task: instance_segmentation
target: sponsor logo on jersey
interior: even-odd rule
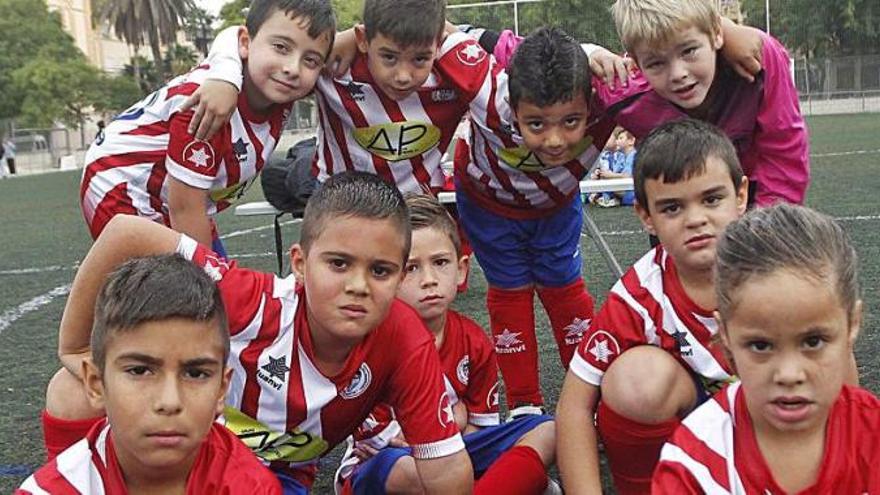
[[[249,188],[255,181],[257,177],[254,177],[238,184],[225,188],[210,191],[209,195],[210,199],[216,203],[218,202],[225,201],[233,202],[241,198]]]
[[[362,85],[352,81],[346,85],[346,89],[349,93],[353,100],[358,101],[363,101],[365,98],[365,94],[362,88]]]
[[[453,409],[448,394],[444,391],[441,395],[439,400],[437,413],[439,422],[442,427],[444,427],[455,422]]]
[[[547,168],[552,168],[541,162],[533,152],[523,145],[513,148],[503,148],[499,150],[498,157],[505,165],[523,172],[538,172]],[[592,143],[592,138],[588,137],[578,143],[574,149],[573,156],[578,157],[586,151]]]
[[[250,417],[233,407],[226,406],[223,413],[223,421],[225,426],[238,436],[240,440],[252,450],[256,456],[265,461],[307,462],[316,459],[329,449],[329,445],[325,440],[306,431],[302,431],[296,428],[288,432],[275,431],[264,424]]]
[[[575,345],[581,342],[585,333],[588,329],[592,319],[582,319],[575,317],[572,322],[572,323],[564,327],[565,335],[565,343],[569,345]]]
[[[458,95],[456,91],[452,89],[439,89],[431,92],[431,98],[433,102],[446,102],[451,101],[456,99]]]
[[[689,334],[680,330],[676,327],[675,331],[670,334],[674,340],[677,348],[680,355],[684,357],[688,357],[693,355],[693,350],[687,338]]]
[[[203,168],[210,171],[215,165],[215,153],[211,145],[207,142],[199,140],[192,141],[184,148],[183,157],[186,162],[198,168]]]
[[[246,162],[248,157],[248,144],[240,137],[233,145],[233,152],[235,155],[237,160],[240,164]]]
[[[405,160],[421,155],[434,148],[439,144],[441,137],[441,132],[439,128],[429,123],[417,121],[387,123],[355,129],[353,135],[356,142],[367,151],[390,162]]]
[[[456,374],[459,381],[462,385],[467,385],[469,380],[469,371],[470,369],[469,356],[465,355],[459,362],[456,367]]]
[[[347,387],[340,392],[340,396],[344,399],[353,399],[363,394],[368,388],[372,379],[372,373],[367,363],[362,363]]]
[[[591,335],[587,343],[586,348],[596,361],[601,363],[608,364],[613,357],[620,354],[620,348],[618,342],[608,331],[600,330]]]
[[[499,354],[508,354],[524,352],[526,348],[524,343],[518,338],[523,332],[512,332],[508,329],[506,327],[502,333],[494,336],[495,340],[495,351]]]
[[[479,47],[475,41],[469,41],[456,52],[457,58],[463,65],[474,66],[482,62],[486,58],[487,53]]]
[[[276,390],[280,390],[286,380],[287,375],[290,370],[286,363],[286,356],[282,355],[279,359],[268,355],[269,362],[265,365],[261,366],[257,373],[258,378]]]

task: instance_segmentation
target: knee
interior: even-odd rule
[[[385,492],[389,495],[420,495],[423,493],[421,480],[418,474],[414,458],[408,455],[399,458],[392,467],[385,484]]]
[[[668,420],[691,408],[696,400],[696,392],[690,375],[675,359],[662,349],[651,346],[640,346],[626,351],[614,361],[603,377],[601,388],[601,399],[606,405],[619,414],[633,420],[650,424]]]
[[[46,410],[51,416],[61,419],[69,420],[88,419],[104,415],[103,409],[96,408],[90,403],[82,381],[77,378],[64,368],[61,368],[51,379],[47,387],[46,396]]]
[[[527,433],[516,445],[529,447],[536,451],[541,459],[546,468],[555,463],[556,436],[555,421],[551,420],[540,424]]]

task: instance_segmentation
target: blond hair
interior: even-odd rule
[[[694,27],[710,36],[714,36],[720,32],[720,13],[718,0],[617,0],[611,8],[618,34],[626,49],[632,53],[638,44],[645,43],[652,46],[668,43],[677,31],[690,27]]]

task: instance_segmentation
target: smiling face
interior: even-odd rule
[[[705,102],[715,78],[716,70],[717,51],[723,46],[723,38],[719,28],[716,34],[710,35],[692,26],[685,29],[679,29],[666,43],[654,44],[642,42],[634,46],[633,55],[644,75],[655,91],[663,98],[687,110],[696,110]]]
[[[380,33],[376,34],[372,39],[368,41],[363,28],[359,26],[355,30],[358,48],[362,53],[366,54],[368,69],[374,81],[387,96],[397,101],[404,99],[412,94],[425,83],[430,75],[439,47],[439,43],[433,42],[426,44],[416,44],[404,46]]]
[[[223,343],[217,329],[217,321],[199,321],[181,318],[143,322],[128,330],[115,332],[107,344],[103,375],[90,361],[86,366],[85,381],[93,407],[105,409],[112,428],[111,433],[122,470],[128,476],[145,476],[163,478],[187,474],[215,418],[222,410],[231,370],[225,369]]]
[[[739,188],[735,188],[728,166],[714,155],[709,155],[703,172],[695,172],[693,176],[675,183],[664,182],[662,178],[645,180],[645,194],[648,206],[636,205],[636,211],[647,231],[658,237],[664,248],[673,258],[679,272],[687,271],[693,273],[711,270],[714,264],[716,240],[728,224],[738,218],[745,212],[747,201],[748,181],[744,178]]]
[[[524,146],[534,153],[543,164],[549,166],[562,165],[576,158],[586,132],[589,114],[589,107],[585,95],[580,93],[573,99],[540,108],[527,100],[520,100],[516,106],[514,117],[522,137]]]
[[[292,248],[292,266],[298,279],[304,283],[308,303],[307,314],[310,330],[316,345],[326,345],[341,349],[351,349],[385,319],[402,278],[405,246],[404,234],[395,223],[388,219],[375,219],[351,216],[339,216],[326,221],[323,229],[311,243],[306,253],[299,244]]]
[[[405,267],[405,277],[398,292],[398,297],[416,309],[422,319],[431,330],[438,330],[443,327],[435,328],[432,323],[444,323],[446,312],[454,300],[457,293],[457,287],[463,282],[467,274],[467,257],[457,257],[454,244],[442,230],[430,227],[413,230],[411,251]]]
[[[240,35],[240,56],[245,62],[243,90],[252,108],[258,111],[263,111],[273,104],[288,103],[302,98],[312,91],[319,76],[331,44],[331,36],[329,32],[323,33],[313,40],[308,34],[308,21],[301,17],[292,18],[278,9],[261,26],[254,37],[250,38],[243,29]]]
[[[733,359],[740,378],[751,418],[758,433],[809,431],[824,427],[830,409],[838,395],[850,368],[852,347],[859,330],[861,302],[857,303],[853,314],[849,315],[836,290],[835,284],[795,271],[784,269],[746,279],[737,289],[729,313],[722,322],[722,338]]]

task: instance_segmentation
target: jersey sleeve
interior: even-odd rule
[[[229,140],[228,134],[224,128],[207,141],[197,139],[190,135],[187,128],[193,116],[193,111],[175,113],[172,117],[169,126],[169,140],[166,159],[166,168],[170,176],[194,188],[206,190],[210,188],[218,174],[220,166],[220,161],[224,151],[223,143]]]
[[[387,386],[388,404],[393,408],[407,441],[412,449],[412,456],[418,459],[430,459],[448,456],[464,449],[464,444],[455,422],[452,406],[444,384],[439,356],[431,338],[418,339],[418,343],[414,345],[419,331],[427,333],[424,328],[404,328],[396,334],[405,340],[414,339],[406,345],[402,342],[398,343],[397,352],[401,357]],[[403,320],[403,324],[422,325],[414,313]]]
[[[474,323],[466,320],[465,324],[473,326],[472,336],[471,340],[473,345],[470,352],[469,373],[466,392],[461,399],[468,409],[468,423],[478,427],[494,426],[500,424],[498,367],[494,350],[482,330]]]
[[[619,295],[613,291],[622,285],[619,281],[592,322],[590,328],[578,347],[569,368],[578,378],[594,386],[600,386],[604,374],[613,361],[623,352],[634,346],[647,343],[644,333],[645,324],[642,316],[633,311]]]
[[[264,294],[268,291],[267,287],[271,284],[272,275],[240,268],[235,261],[229,262],[188,236],[182,234],[177,247],[177,253],[199,266],[217,283],[226,309],[229,331],[232,336],[239,334],[253,321],[254,317],[260,310]]]
[[[475,39],[462,32],[454,32],[447,36],[440,49],[440,53],[434,67],[455,87],[462,93],[465,101],[472,101],[482,89],[488,84],[494,61]]]
[[[241,91],[243,79],[243,65],[239,53],[238,35],[242,27],[234,26],[222,30],[217,36],[212,44],[211,49],[206,60],[209,67],[207,79],[214,79],[228,82]]]
[[[698,495],[705,493],[705,492],[691,471],[681,464],[667,460],[661,460],[655,469],[652,479],[651,494]]]
[[[774,38],[768,35],[764,37],[762,66],[764,70],[764,91],[762,103],[757,118],[757,129],[754,142],[756,164],[751,179],[757,182],[756,202],[758,206],[768,206],[779,201],[803,204],[810,177],[808,138],[806,125],[800,112],[798,96],[790,70],[790,59],[784,47]]]

